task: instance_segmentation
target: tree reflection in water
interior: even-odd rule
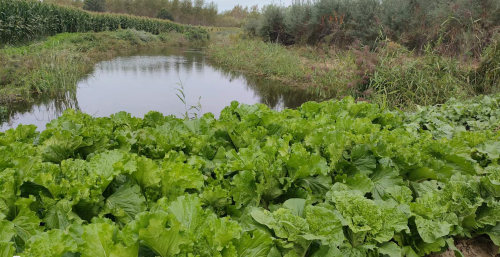
[[[70,109],[80,110],[80,109],[76,95],[76,90],[72,90],[68,91],[51,94],[45,94],[33,95],[30,100],[26,102],[12,103],[5,105],[6,111],[5,115],[0,115],[0,131],[6,130],[17,126],[15,124],[19,117],[27,114],[31,114],[32,119],[38,123],[42,122],[46,123],[61,116],[65,110]]]

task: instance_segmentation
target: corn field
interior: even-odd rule
[[[133,29],[140,30],[156,34],[173,31],[181,33],[186,33],[190,38],[197,39],[204,39],[208,38],[208,32],[203,29],[162,20],[121,14],[105,14],[88,12],[69,7],[65,7],[51,4],[46,4],[37,0],[0,0],[0,44],[13,44],[31,41],[44,36],[51,36],[60,33],[71,32],[93,32],[110,31],[120,29]]]

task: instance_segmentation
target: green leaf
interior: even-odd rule
[[[81,257],[138,257],[138,244],[136,244],[126,247],[121,243],[114,240],[114,235],[116,234],[117,230],[116,226],[108,223],[99,223],[95,224],[91,224],[83,227],[83,233],[81,237],[84,243],[78,247],[78,251],[82,253]]]
[[[38,136],[39,132],[36,131],[36,126],[34,125],[26,125],[20,124],[14,129],[10,129],[4,132],[3,135],[0,132],[0,146],[6,146],[10,145],[15,142],[20,142],[32,144],[36,137]]]
[[[189,164],[176,161],[163,161],[162,174],[162,188],[163,196],[170,197],[174,198],[180,195],[187,189],[196,189],[200,190],[204,184],[204,179],[203,175],[200,170],[194,167]]]
[[[210,242],[210,244],[214,250],[220,251],[230,243],[234,239],[240,239],[241,229],[240,225],[236,222],[231,220],[225,216],[224,218],[216,219],[209,223],[210,229],[206,237]]]
[[[376,168],[376,160],[372,153],[370,151],[368,146],[366,145],[357,145],[352,149],[351,156],[351,161],[352,163],[360,173],[366,175],[370,175]]]
[[[136,157],[137,169],[130,174],[130,178],[139,185],[143,193],[150,188],[158,188],[161,181],[160,174],[158,166],[152,160],[142,156],[140,157]]]
[[[16,200],[21,192],[20,188],[22,181],[21,183],[22,178],[19,177],[19,173],[14,170],[10,169],[6,169],[0,173],[0,198],[2,201],[0,202],[1,206],[1,211],[6,214],[8,213],[10,208],[15,205]]]
[[[307,152],[306,148],[301,144],[293,144],[291,148],[291,152],[290,157],[286,163],[290,176],[294,181],[299,179],[317,175],[327,175],[329,169],[326,160],[322,157],[314,153]]]
[[[333,246],[321,245],[318,251],[317,251],[311,256],[314,257],[341,257],[343,256],[339,249],[335,246]]]
[[[305,216],[310,230],[310,234],[314,236],[314,239],[321,240],[324,245],[330,245],[337,246],[344,242],[344,238],[343,227],[342,223],[335,213],[328,209],[322,207],[312,206],[307,206]],[[313,238],[311,237],[305,237],[308,238]]]
[[[197,196],[189,194],[185,196],[179,196],[176,200],[172,202],[168,208],[168,211],[174,215],[178,222],[179,222],[190,232],[195,234],[199,232],[198,230],[204,223],[207,218],[207,216],[202,209],[200,200]]]
[[[232,187],[230,192],[236,204],[236,208],[240,208],[244,206],[250,205],[254,206],[258,204],[259,200],[259,196],[256,189],[256,184],[253,172],[251,171],[243,170],[233,177],[233,181],[231,183]]]
[[[71,132],[67,131],[55,131],[53,135],[48,140],[44,141],[42,145],[38,149],[42,156],[44,161],[58,163],[74,155],[75,150],[79,148],[82,144],[83,137],[77,136],[73,136]]]
[[[453,238],[448,238],[444,241],[446,241],[448,248],[454,251],[456,257],[464,257],[464,256],[460,250],[455,246]]]
[[[451,229],[452,225],[445,221],[436,221],[425,219],[419,216],[415,220],[417,227],[418,232],[422,239],[427,243],[434,243],[439,239],[449,234]]]
[[[374,185],[373,187],[372,194],[374,199],[383,199],[386,194],[387,189],[398,185],[402,185],[403,182],[397,171],[391,167],[381,167],[374,172],[370,177]]]
[[[386,255],[390,257],[400,257],[402,256],[402,252],[401,249],[396,243],[392,242],[386,242],[388,243],[384,243],[378,247],[378,250],[380,254]]]
[[[117,150],[114,150],[93,156],[88,164],[89,173],[99,178],[98,182],[101,190],[105,190],[111,182],[118,174],[122,173],[131,173],[135,168],[135,161],[133,160],[126,154]]]
[[[350,189],[359,191],[363,193],[367,193],[372,191],[374,187],[374,183],[369,177],[364,174],[357,174],[353,177],[348,177],[346,180],[346,184]]]
[[[30,257],[48,256],[55,257],[61,257],[65,254],[69,252],[77,252],[77,244],[73,238],[70,234],[61,230],[54,230],[48,231],[31,238],[28,243],[28,248],[23,254],[23,256]]]
[[[498,141],[489,141],[491,142],[487,142],[483,145],[477,149],[480,152],[487,155],[491,160],[496,160],[500,158],[500,142]]]
[[[21,198],[16,202],[17,212],[14,217],[11,221],[14,225],[16,232],[16,236],[15,240],[18,247],[23,248],[27,241],[32,237],[42,232],[44,228],[40,226],[41,220],[37,217],[36,213],[30,210],[29,205],[34,201],[34,197],[30,198]]]
[[[244,233],[240,240],[239,240],[237,244],[237,249],[238,257],[267,257],[271,250],[272,245],[273,241],[271,237],[265,233],[259,230],[255,230],[251,235],[249,232]]]
[[[329,191],[332,185],[332,180],[330,176],[318,176],[316,177],[309,177],[302,179],[298,181],[298,184],[310,192],[316,195],[318,195],[318,197],[323,198],[325,194]]]
[[[12,238],[16,233],[14,226],[14,224],[8,221],[4,220],[0,220],[0,243],[4,243],[9,242],[13,239]]]
[[[283,203],[283,207],[290,210],[295,215],[300,217],[304,217],[304,211],[306,202],[304,199],[300,199],[294,198],[296,199],[290,199],[286,201]]]
[[[0,242],[0,256],[2,256],[9,257],[14,256],[15,250],[14,243],[10,242]]]
[[[166,228],[166,224],[167,220],[163,219],[152,218],[148,220],[148,227],[139,229],[139,238],[140,242],[148,247],[158,254],[162,257],[167,257],[174,256],[180,252],[182,246],[186,245],[191,243],[188,237],[183,231],[182,224],[176,221],[172,221],[169,228]]]
[[[334,191],[331,196],[336,208],[345,220],[349,228],[352,232],[350,238],[351,244],[356,245],[365,241],[375,243],[375,242],[382,243],[389,241],[393,237],[395,233],[404,230],[408,230],[406,214],[392,205],[382,202],[377,202],[367,199],[357,191]]]
[[[487,234],[495,245],[500,246],[500,223],[499,223],[495,226],[488,226],[482,229],[477,233],[479,234]]]
[[[146,210],[145,198],[141,195],[139,186],[128,183],[119,188],[119,189],[106,199],[105,205],[100,215],[111,214],[119,221],[126,224],[134,219],[137,214]]]
[[[424,241],[418,240],[416,240],[416,246],[418,250],[418,255],[422,256],[433,253],[434,252],[439,252],[446,246],[446,242],[444,238],[438,238],[435,242],[431,243],[428,243]]]
[[[49,229],[59,229],[64,230],[73,223],[80,224],[82,223],[81,219],[74,213],[72,209],[74,203],[66,199],[63,199],[59,201],[54,201],[56,200],[46,198],[44,201],[46,209],[47,209],[44,215],[43,221],[45,222],[45,226]]]
[[[485,226],[489,225],[492,226],[496,226],[498,223],[500,219],[500,202],[495,201],[491,201],[486,205],[481,206],[477,211],[476,216],[476,221],[479,226]]]
[[[388,199],[392,199],[398,203],[399,204],[409,204],[413,199],[412,193],[411,189],[405,186],[393,186],[385,189],[386,197]]]

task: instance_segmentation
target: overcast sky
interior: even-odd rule
[[[207,2],[214,1],[218,6],[218,8],[220,12],[231,9],[236,5],[251,6],[257,4],[260,8],[264,5],[270,4],[274,2],[275,3],[279,4],[280,2],[287,5],[291,3],[292,0],[208,0],[204,1]]]

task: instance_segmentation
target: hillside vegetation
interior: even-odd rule
[[[35,0],[0,0],[0,41],[0,45],[5,44],[16,44],[29,42],[43,37],[55,35],[61,33],[92,32],[111,31],[119,29],[132,29],[139,30],[155,34],[174,32],[184,34],[190,39],[203,40],[207,40],[209,36],[208,32],[204,29],[163,20],[120,14],[111,14],[93,13],[69,7],[65,7],[52,4],[48,4]]]

